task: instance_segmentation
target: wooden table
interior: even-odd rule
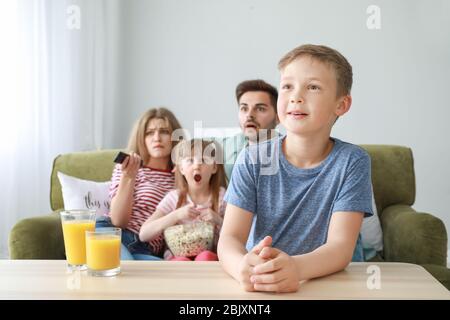
[[[0,299],[169,299],[173,300],[184,299],[228,300],[253,299],[259,300],[272,299],[442,299],[450,299],[450,292],[424,269],[418,265],[399,263],[352,263],[343,271],[325,277],[302,282],[298,292],[287,294],[263,293],[251,293],[243,291],[235,280],[226,274],[221,268],[218,262],[167,262],[125,261],[121,264],[122,272],[119,276],[110,278],[89,277],[86,272],[68,273],[65,260],[0,260]],[[374,275],[370,267],[379,270],[381,288],[377,289],[376,282],[370,281]]]

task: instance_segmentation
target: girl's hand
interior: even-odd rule
[[[135,153],[131,153],[124,161],[121,166],[123,178],[124,177],[134,180],[140,167],[141,161],[141,157]]]
[[[199,216],[200,212],[197,210],[196,210],[194,205],[193,204],[189,204],[182,207],[181,207],[175,211],[178,221],[186,219],[194,220],[195,219]]]
[[[221,226],[223,222],[223,218],[216,212],[210,208],[208,208],[200,213],[200,218],[202,221],[209,222],[213,223],[219,226]]]

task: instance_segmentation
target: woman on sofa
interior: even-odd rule
[[[111,204],[109,215],[97,220],[97,227],[114,226],[122,228],[121,260],[161,260],[164,248],[164,239],[160,236],[147,243],[139,241],[139,232],[142,225],[154,212],[156,207],[168,192],[174,188],[174,175],[172,171],[171,152],[176,143],[171,140],[173,130],[181,128],[179,122],[170,110],[163,108],[149,109],[142,115],[134,127],[129,139],[128,148],[130,155],[121,164],[117,164],[113,171],[110,190]]]

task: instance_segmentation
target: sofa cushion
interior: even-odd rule
[[[383,235],[375,201],[372,194],[372,201],[373,215],[368,217],[364,217],[361,229],[361,235],[364,253],[364,258],[366,261],[372,258],[379,252],[383,250]]]
[[[53,211],[64,208],[64,204],[61,189],[61,185],[57,176],[57,172],[61,172],[67,175],[81,179],[100,182],[109,181],[111,178],[112,172],[114,165],[113,160],[119,151],[120,150],[102,150],[100,151],[77,152],[57,156],[54,161],[51,178],[50,199],[50,204]]]
[[[65,210],[74,210],[83,209],[96,210],[96,216],[100,217],[108,214],[110,207],[110,199],[109,195],[110,181],[102,182],[97,182],[88,180],[80,179],[58,172],[57,174],[61,185]]]

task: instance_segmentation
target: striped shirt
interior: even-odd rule
[[[176,210],[176,208],[179,198],[179,190],[174,190],[169,192],[159,204],[156,209],[165,215],[166,215]],[[225,188],[221,187],[219,193],[219,197],[218,201],[219,207],[218,213],[223,219],[226,207],[226,202],[223,201],[224,196],[226,191]],[[213,251],[215,251],[217,247],[218,239],[220,234],[221,226],[216,224],[214,228],[214,246]],[[207,203],[200,205],[196,205],[196,209],[200,211],[204,210],[211,207],[212,203],[211,198]],[[164,254],[164,259],[169,260],[173,256],[169,249]],[[192,200],[189,195],[187,195],[186,204],[194,204]],[[193,222],[193,220],[186,219],[180,222],[183,224]]]
[[[126,229],[138,234],[142,225],[154,212],[159,203],[169,191],[174,189],[175,180],[174,175],[170,170],[158,170],[147,167],[139,168],[136,178],[135,187],[133,195],[134,200],[130,219]],[[121,165],[117,164],[113,171],[110,189],[110,198],[112,199],[117,193],[122,174]],[[150,248],[155,255],[162,253],[164,246],[164,241],[162,235],[161,236],[149,242]]]

